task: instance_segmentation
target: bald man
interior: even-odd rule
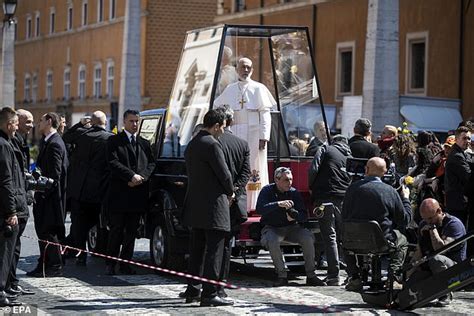
[[[368,160],[365,171],[365,178],[350,185],[346,193],[343,203],[342,217],[343,221],[355,221],[363,220],[370,221],[374,220],[379,223],[386,238],[393,243],[396,250],[391,256],[390,266],[396,277],[400,276],[408,245],[407,239],[402,233],[412,218],[412,212],[410,202],[408,199],[409,193],[409,189],[404,186],[400,194],[391,186],[382,182],[381,179],[387,170],[385,161],[382,158],[374,157]],[[363,285],[360,276],[359,268],[356,263],[355,256],[346,255],[347,272],[350,278],[349,282],[345,288],[350,291],[361,291]]]
[[[105,193],[108,178],[106,152],[106,144],[109,137],[114,134],[106,131],[106,116],[104,112],[100,111],[96,111],[91,115],[90,119],[85,119],[68,129],[63,136],[65,142],[70,144],[74,147],[68,185],[68,197],[71,198],[71,234],[74,246],[83,249],[85,248],[89,230],[98,222],[102,203]],[[77,265],[86,265],[87,254],[83,253],[77,259]],[[89,124],[93,125],[89,128],[85,127]]]
[[[419,241],[417,249],[412,260],[415,261],[441,248],[466,234],[465,228],[460,219],[443,211],[438,201],[432,198],[424,199],[420,206],[420,213],[422,220],[419,225]],[[408,286],[416,283],[433,275],[441,272],[466,259],[466,242],[459,247],[458,246],[441,255],[437,255],[415,271],[410,272],[411,276],[407,283]],[[451,293],[442,297],[437,301],[437,305],[446,306],[452,299]]]
[[[16,131],[14,140],[23,154],[23,162],[24,160],[23,166],[26,170],[30,170],[29,169],[30,158],[29,147],[27,143],[27,138],[33,127],[34,123],[33,115],[29,111],[22,109],[18,109],[17,113],[19,121],[17,133]]]

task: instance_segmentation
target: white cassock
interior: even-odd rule
[[[259,140],[262,139],[269,141],[271,128],[271,116],[270,111],[277,104],[272,95],[265,85],[252,80],[236,82],[228,85],[221,95],[214,102],[214,109],[227,103],[234,111],[234,124],[231,129],[235,135],[247,141],[249,145],[250,153],[250,162],[251,174],[249,182],[247,186],[247,210],[255,210],[258,195],[262,187],[269,183],[267,160],[267,147],[263,150],[259,150]]]

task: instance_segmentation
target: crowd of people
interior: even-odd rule
[[[65,118],[52,111],[43,115],[37,127],[41,135],[38,155],[35,162],[35,170],[30,174],[30,151],[26,139],[33,127],[34,119],[30,112],[22,109],[16,111],[6,106],[0,112],[0,211],[4,220],[0,226],[1,273],[0,278],[0,307],[21,305],[17,300],[19,295],[33,295],[32,291],[21,286],[16,273],[21,247],[21,240],[29,215],[28,204],[33,206],[34,223],[40,254],[36,268],[26,273],[31,277],[53,277],[62,276],[63,265],[68,257],[77,257],[76,265],[87,265],[87,253],[71,251],[64,254],[58,244],[84,249],[89,229],[97,224],[100,212],[106,210],[111,235],[107,247],[107,255],[128,260],[132,258],[140,214],[148,209],[149,179],[156,166],[149,142],[138,135],[139,111],[125,110],[123,117],[123,131],[115,135],[106,130],[106,114],[98,110],[65,131]],[[106,275],[116,274],[116,260],[107,260]],[[66,236],[65,218],[67,210],[71,212],[70,234]],[[121,264],[118,270],[123,274],[135,274],[129,265]]]

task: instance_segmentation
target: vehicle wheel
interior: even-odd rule
[[[167,263],[168,256],[167,241],[166,235],[162,226],[158,225],[154,228],[150,241],[150,254],[152,262],[156,265],[160,267],[165,267]]]
[[[175,252],[175,248],[172,244],[166,230],[159,224],[153,229],[153,233],[150,240],[150,253],[151,259],[154,264],[159,267],[165,268],[169,268],[174,270],[183,271],[185,268],[185,260],[184,255]]]
[[[107,229],[103,228],[98,228],[96,224],[89,230],[88,239],[88,250],[94,252],[98,253],[105,254],[105,253],[107,249],[108,237],[108,233]]]

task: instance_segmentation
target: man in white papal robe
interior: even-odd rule
[[[247,210],[254,210],[256,205],[258,195],[262,187],[269,183],[267,160],[267,148],[266,143],[270,140],[271,122],[271,117],[270,110],[276,106],[276,102],[272,95],[266,86],[250,79],[253,69],[251,60],[247,58],[241,58],[238,63],[237,67],[238,81],[228,85],[219,97],[214,100],[214,109],[227,103],[234,111],[234,124],[231,129],[235,135],[247,141],[250,149],[250,164],[251,174],[249,182],[247,185]]]

